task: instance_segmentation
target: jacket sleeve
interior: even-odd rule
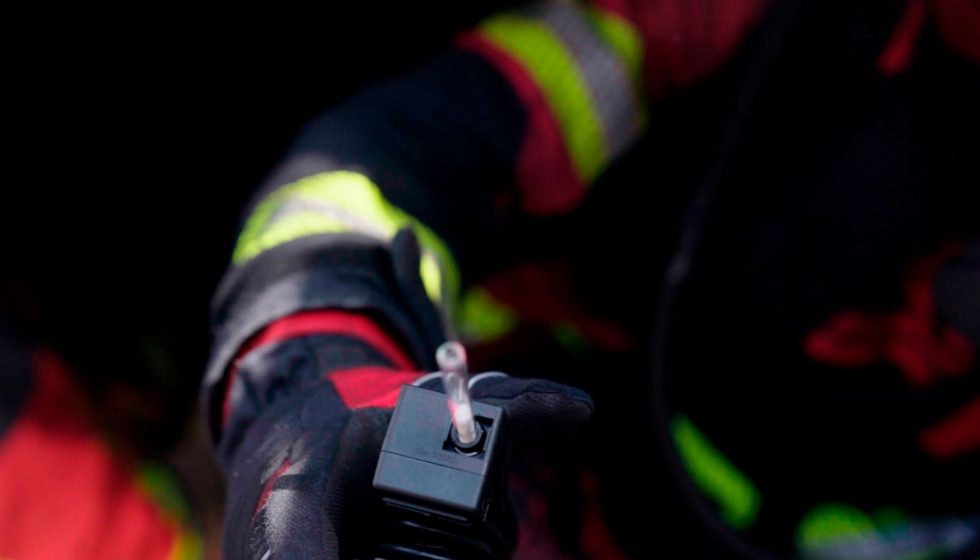
[[[37,345],[0,315],[0,505],[0,558],[95,558],[196,560],[204,557],[203,541],[193,526],[185,498],[169,468],[156,463],[137,464],[113,450],[89,415],[92,406],[67,363],[49,348]]]
[[[246,214],[229,270],[215,298],[213,310],[214,348],[205,381],[204,402],[214,429],[226,390],[223,378],[238,350],[269,323],[311,309],[338,309],[371,316],[396,337],[420,368],[432,368],[433,347],[450,333],[461,287],[504,265],[520,251],[516,225],[526,218],[567,214],[581,202],[591,184],[646,129],[644,106],[670,89],[685,87],[723,62],[759,14],[761,2],[712,1],[690,6],[681,0],[646,2],[610,0],[588,5],[561,1],[541,2],[494,16],[459,37],[455,49],[407,76],[378,85],[313,121],[299,137],[258,193]],[[412,265],[410,244],[393,242],[398,231],[411,228],[420,245],[419,265]],[[417,302],[407,285],[418,282],[431,302]]]

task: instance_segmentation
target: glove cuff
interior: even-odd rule
[[[411,382],[421,375],[403,348],[376,322],[369,315],[332,309],[296,313],[272,323],[243,345],[231,363],[224,378],[212,386],[212,393],[208,399],[208,418],[214,440],[237,440],[254,418],[274,400],[324,382],[330,382],[345,405],[351,409],[373,406],[392,406],[402,384]],[[221,441],[221,447],[234,446],[234,441]]]

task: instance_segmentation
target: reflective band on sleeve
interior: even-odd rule
[[[356,232],[387,242],[403,227],[412,227],[419,239],[422,252],[420,274],[428,294],[437,303],[453,301],[459,294],[459,272],[448,246],[429,228],[385,199],[379,188],[363,175],[346,170],[316,174],[280,188],[260,203],[249,217],[237,242],[232,261],[238,265],[273,247],[306,236],[329,233]]]
[[[980,521],[977,517],[930,517],[919,519],[913,518],[894,508],[879,509],[871,515],[854,506],[843,503],[822,503],[806,513],[801,520],[796,532],[796,544],[799,558],[806,560],[929,560],[954,556],[975,542]]]
[[[583,184],[590,185],[611,160],[626,150],[639,134],[644,124],[644,114],[633,67],[640,58],[635,42],[636,36],[624,22],[590,17],[586,10],[572,2],[553,1],[533,5],[521,11],[496,16],[483,23],[479,30],[480,35],[510,55],[526,70],[542,93],[560,129],[576,175]]]
[[[633,24],[617,14],[597,8],[591,8],[589,14],[597,29],[607,43],[614,49],[629,70],[629,75],[636,86],[636,90],[639,94],[642,81],[643,50],[644,46],[642,36]],[[641,111],[638,116],[644,116]]]
[[[690,475],[701,492],[717,504],[721,518],[732,527],[741,530],[751,527],[756,520],[761,506],[761,494],[754,484],[726,458],[686,416],[678,415],[671,420],[671,432],[680,457]]]
[[[586,184],[596,177],[609,156],[602,137],[602,128],[598,114],[589,97],[588,86],[575,61],[562,42],[549,26],[538,21],[511,15],[500,15],[486,22],[482,27],[483,34],[493,42],[519,60],[541,89],[559,124],[577,176]]]
[[[623,110],[641,106],[636,86],[639,82],[632,79],[629,63],[621,58],[621,53],[611,44],[588,12],[570,2],[554,2],[540,10],[543,18],[571,51],[588,85],[591,101],[597,112],[602,129],[604,143],[608,151],[607,157],[614,157],[624,152],[639,134],[642,126],[643,111]]]

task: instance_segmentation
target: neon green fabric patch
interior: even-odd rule
[[[516,326],[519,319],[517,313],[509,307],[500,303],[485,288],[476,287],[467,291],[460,303],[457,313],[457,323],[464,339],[471,341],[488,342],[501,338],[512,331]]]
[[[741,530],[751,527],[757,519],[761,505],[761,493],[753,483],[709,441],[705,435],[685,415],[676,415],[671,422],[671,432],[680,457],[698,488],[718,506],[721,518],[732,527]]]
[[[819,504],[804,515],[797,528],[795,539],[797,548],[804,558],[817,560],[828,559],[883,560],[935,560],[959,551],[964,546],[962,531],[965,526],[961,520],[950,523],[951,519],[933,518],[926,520],[916,520],[899,508],[891,507],[878,509],[869,514],[855,506],[845,503],[830,502]]]
[[[841,539],[843,537],[873,533],[875,529],[875,525],[870,516],[854,506],[840,503],[827,503],[816,507],[808,512],[798,526],[796,538],[797,544],[800,548],[810,548]]]
[[[232,259],[233,264],[239,265],[274,247],[306,236],[334,233],[356,232],[384,241],[390,241],[399,230],[405,227],[413,228],[420,242],[422,252],[420,274],[429,297],[437,303],[449,303],[458,298],[460,287],[459,271],[452,253],[442,239],[418,220],[386,200],[378,187],[362,174],[346,171],[334,171],[310,176],[280,188],[261,202],[249,217],[238,240]]]

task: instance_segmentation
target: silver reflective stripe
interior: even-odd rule
[[[361,233],[380,240],[388,240],[385,231],[357,215],[338,206],[293,193],[285,199],[276,209],[263,228],[267,232],[277,224],[293,215],[311,212],[335,219],[349,227],[351,231]]]
[[[590,90],[593,105],[600,119],[605,141],[611,160],[621,155],[641,133],[643,124],[643,107],[638,95],[638,86],[634,84],[627,64],[611,46],[606,43],[583,8],[573,2],[551,1],[532,5],[524,9],[524,15],[543,21],[561,40],[575,59],[580,71]]]
[[[298,194],[290,194],[276,209],[262,230],[268,231],[281,222],[297,214],[312,213],[336,220],[348,227],[349,231],[363,234],[383,242],[390,242],[389,233],[382,228],[337,205]],[[439,275],[439,290],[440,296],[436,303],[448,302],[447,286],[442,280],[446,274],[445,265],[431,248],[421,245],[419,250],[425,265],[425,259],[434,262],[438,269]],[[423,281],[428,280],[423,273]]]

